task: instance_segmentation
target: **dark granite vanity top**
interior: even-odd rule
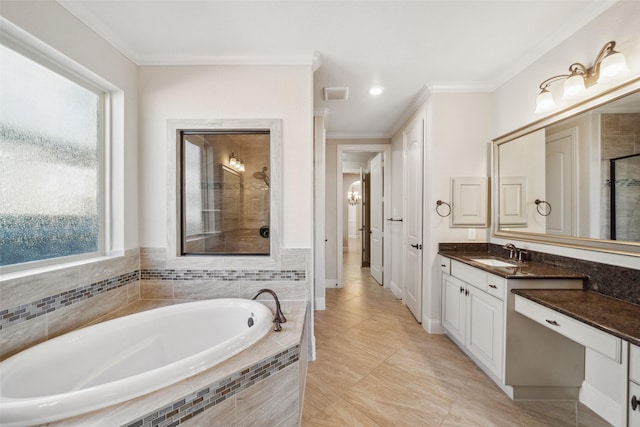
[[[455,251],[440,250],[438,253],[443,256],[450,258],[507,279],[587,279],[586,275],[534,262],[519,262],[496,256],[484,251]],[[512,267],[503,267],[489,266],[472,260],[474,259],[492,259],[511,263],[516,265]]]
[[[581,290],[535,289],[513,289],[511,292],[585,323],[636,345],[640,347],[640,306],[591,291]]]

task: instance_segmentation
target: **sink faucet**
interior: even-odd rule
[[[264,293],[268,293],[272,295],[275,301],[276,307],[276,311],[273,322],[275,322],[274,331],[282,331],[281,323],[285,323],[287,320],[282,311],[280,303],[278,298],[276,294],[273,290],[269,289],[261,289],[250,299],[256,300],[258,296]]]
[[[506,250],[509,250],[509,259],[513,259],[516,258],[516,254],[518,253],[518,248],[512,243],[506,243],[502,248]]]

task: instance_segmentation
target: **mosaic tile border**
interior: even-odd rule
[[[123,425],[123,427],[173,427],[223,402],[227,399],[249,388],[258,382],[274,374],[299,361],[301,347],[297,345],[275,355],[265,359],[250,367],[235,373],[217,382],[210,384],[195,392],[180,398],[170,404]]]
[[[18,306],[0,311],[0,330],[35,318],[59,309],[121,287],[138,280],[207,280],[230,281],[304,281],[307,273],[303,270],[216,270],[170,269],[166,270],[154,269],[144,269],[127,273],[40,299]]]
[[[141,280],[203,280],[234,281],[244,280],[245,281],[275,281],[279,280],[294,281],[304,281],[307,273],[303,270],[205,270],[183,269],[143,269],[141,272]]]
[[[104,293],[127,285],[140,279],[140,270],[131,272],[73,289],[57,294],[40,299],[15,307],[0,311],[0,330],[13,325],[41,316],[45,314]]]

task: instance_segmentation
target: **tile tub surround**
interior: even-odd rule
[[[151,426],[190,425],[194,426],[267,425],[298,426],[300,421],[300,401],[303,395],[304,378],[299,377],[306,374],[306,345],[304,341],[308,302],[283,301],[283,310],[288,320],[283,326],[283,331],[277,333],[272,331],[255,345],[222,363],[201,373],[172,385],[132,400],[83,415],[47,424],[51,427],[96,425],[115,426]],[[139,301],[101,320],[106,320],[165,305],[166,301]]]
[[[640,304],[640,270],[601,263],[528,250],[529,254],[529,261],[585,275],[584,284],[584,289],[596,292],[634,304]],[[482,243],[440,243],[439,252],[474,252],[508,258],[508,251],[502,249],[501,245]]]
[[[135,249],[127,251],[124,256],[106,257],[48,271],[28,274],[5,274],[0,281],[0,349],[0,361],[26,348],[83,326],[107,314],[140,299],[139,262],[139,250]]]
[[[140,248],[141,285],[141,298],[157,300],[162,299],[180,301],[229,297],[249,298],[259,290],[266,287],[275,291],[281,300],[308,300],[311,272],[310,251],[305,249],[281,249],[282,259],[277,263],[265,258],[248,257],[244,259],[233,257],[229,261],[229,266],[212,268],[206,261],[206,257],[196,257],[191,267],[176,267],[166,262],[166,248]],[[183,257],[187,260],[191,257]]]

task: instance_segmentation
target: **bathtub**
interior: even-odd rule
[[[257,301],[241,299],[216,299],[168,306],[111,320],[72,332],[30,348],[0,363],[0,426],[27,426],[58,420],[113,405],[159,389],[204,371],[249,347],[268,333],[272,326],[272,314],[268,307]]]

